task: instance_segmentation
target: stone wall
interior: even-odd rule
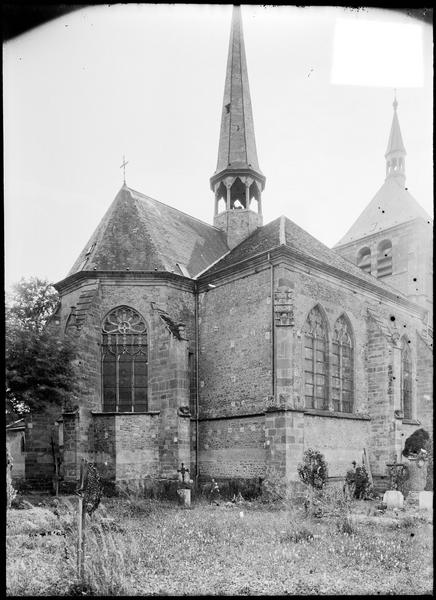
[[[107,414],[101,413],[93,416],[93,437],[94,459],[105,479],[111,479],[118,482],[123,481],[140,480],[159,476],[159,450],[157,442],[160,418],[159,414]]]
[[[91,413],[102,412],[101,369],[101,326],[106,313],[119,306],[128,306],[137,311],[145,320],[147,327],[148,351],[148,411],[160,411],[160,427],[154,442],[159,453],[160,475],[164,477],[173,477],[182,460],[189,469],[190,464],[189,429],[179,423],[182,418],[178,413],[179,407],[190,407],[190,377],[187,352],[195,353],[194,311],[194,300],[189,285],[144,278],[140,279],[113,276],[93,281],[92,279],[82,281],[78,289],[66,290],[63,294],[59,329],[61,336],[63,331],[75,340],[77,348],[76,362],[77,380],[81,383],[78,398],[78,413],[74,418],[67,416],[65,431],[65,472],[68,479],[75,480],[78,476],[77,466],[82,457],[92,460],[93,446],[93,419]],[[128,475],[132,462],[132,456],[126,445],[117,445],[117,459]],[[78,318],[71,319],[71,305],[82,308]],[[137,419],[139,431],[142,415],[134,414],[129,419]],[[162,318],[163,312],[169,316],[171,324]],[[178,323],[185,323],[185,329],[178,331]],[[145,461],[143,468],[149,470]],[[149,467],[155,471],[154,463]],[[144,453],[143,460],[149,460]],[[147,441],[147,431],[143,439]]]
[[[265,472],[265,449],[264,416],[258,417],[223,419],[200,421],[199,426],[200,447],[199,452],[199,471],[202,478],[208,477],[229,478],[243,478],[262,477]]]
[[[417,408],[416,415],[418,420],[427,431],[433,432],[433,354],[432,350],[420,336],[417,336],[416,349],[417,347],[417,361],[418,365],[417,374]]]
[[[11,475],[13,482],[23,480],[25,476],[25,451],[22,450],[22,444],[25,443],[25,434],[24,430],[18,430],[14,431],[6,431],[6,442],[13,460],[13,467]]]
[[[304,414],[304,449],[313,448],[321,452],[327,461],[329,477],[345,477],[347,471],[351,468],[353,459],[358,464],[362,464],[363,449],[369,450],[370,420],[338,418]]]
[[[377,247],[381,241],[390,240],[392,244],[393,270],[392,275],[383,277],[382,281],[394,287],[425,308],[431,310],[432,306],[432,224],[421,219],[416,219],[406,223],[402,223],[386,230],[369,235],[362,239],[335,249],[339,254],[351,262],[357,265],[357,257],[360,249],[367,247],[371,249],[371,274],[377,277]]]
[[[54,459],[51,446],[52,438],[56,443],[57,435],[55,424],[56,419],[60,416],[60,409],[54,405],[51,409],[47,407],[44,413],[33,413],[30,417],[26,419],[26,434],[25,473],[26,482],[34,488],[48,490],[52,489],[53,477],[55,473]]]
[[[199,335],[200,357],[199,373],[200,385],[200,417],[209,417],[235,415],[239,413],[258,412],[264,410],[272,388],[271,361],[271,307],[269,270],[263,271],[216,287],[200,296],[200,330]]]

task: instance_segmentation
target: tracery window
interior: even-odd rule
[[[357,266],[363,270],[364,272],[371,273],[371,252],[370,248],[366,247],[360,250],[357,257]]]
[[[387,276],[392,274],[392,244],[389,240],[385,240],[378,245],[377,265],[377,277],[379,278]]]
[[[328,409],[328,339],[326,322],[318,306],[315,306],[310,312],[306,320],[304,328],[304,340],[305,404],[306,408]]]
[[[332,347],[332,392],[333,410],[341,412],[347,412],[351,413],[353,409],[353,388],[354,384],[353,369],[353,344],[351,326],[345,316],[340,316],[336,322],[334,327]]]
[[[147,329],[143,318],[134,310],[123,305],[111,311],[104,319],[102,330],[102,376],[103,412],[137,412],[146,411],[148,407],[147,397],[148,373]]]
[[[412,367],[411,354],[409,344],[406,338],[403,338],[402,344],[401,365],[401,397],[402,409],[405,419],[412,419]]]

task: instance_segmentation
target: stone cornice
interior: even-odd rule
[[[298,412],[310,416],[317,416],[331,418],[347,419],[365,421],[370,421],[371,417],[367,414],[355,413],[346,413],[314,409],[301,408],[293,408],[278,406],[270,406],[265,411],[259,412],[234,414],[230,415],[226,415],[205,417],[201,417],[198,419],[200,422],[205,421],[228,420],[233,419],[265,416],[277,412]],[[191,417],[191,420],[196,420],[195,418]]]
[[[360,420],[371,421],[371,417],[367,414],[353,413],[347,413],[314,409],[305,409],[303,414],[310,416],[316,416],[332,418],[339,418],[356,420]]]
[[[204,417],[199,417],[198,421],[202,422],[203,421],[229,420],[232,419],[246,418],[264,416],[266,412],[262,411],[264,412],[247,413],[233,414],[229,415],[213,416],[208,417],[202,416]],[[191,417],[191,420],[195,421],[195,418]]]
[[[160,414],[160,411],[154,411],[122,412],[109,412],[91,411],[91,415],[94,416],[130,416],[143,415],[156,416]]]
[[[83,282],[92,283],[107,283],[109,282],[124,285],[141,285],[172,284],[173,286],[183,290],[193,292],[195,287],[195,281],[180,274],[161,271],[97,271],[83,271],[77,272],[54,284],[55,289],[61,294],[65,294],[80,286]]]

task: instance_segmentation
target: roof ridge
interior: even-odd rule
[[[286,220],[286,216],[281,214],[280,219],[280,226],[279,237],[280,245],[286,245],[286,235],[285,230]]]

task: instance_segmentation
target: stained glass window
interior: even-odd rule
[[[148,384],[148,361],[146,324],[140,315],[131,308],[123,306],[111,311],[104,319],[102,330],[102,374],[103,412],[143,412],[148,410],[147,388]]]
[[[333,410],[340,412],[347,412],[351,413],[353,409],[353,389],[354,385],[353,368],[353,345],[351,331],[351,325],[345,317],[341,316],[336,322],[334,327],[332,347],[332,392]]]
[[[327,329],[324,318],[319,308],[316,306],[310,312],[307,318],[304,328],[304,340],[305,404],[306,408],[328,409],[328,344]]]

